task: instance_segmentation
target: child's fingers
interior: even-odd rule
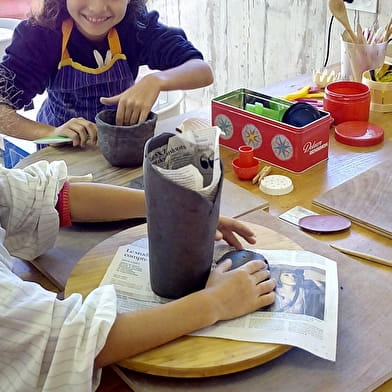
[[[275,279],[269,279],[269,276],[268,278],[264,280],[257,284],[259,295],[264,295],[274,291],[275,287],[276,287],[276,283]]]
[[[261,272],[261,270],[264,270],[266,266],[266,263],[262,260],[252,260],[248,262],[239,267],[240,269],[244,269],[251,274],[258,273],[256,272]]]
[[[226,272],[226,271],[230,270],[230,268],[232,264],[232,260],[228,258],[216,265],[215,271],[219,272],[220,273]]]

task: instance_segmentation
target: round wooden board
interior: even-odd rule
[[[257,366],[276,358],[289,350],[292,346],[273,344],[235,341],[226,339],[185,336],[174,341],[149,351],[120,362],[119,365],[137,371],[154,375],[174,377],[207,377],[232,373]],[[143,224],[123,231],[107,239],[89,251],[77,264],[69,277],[65,290],[65,296],[77,292],[85,296],[99,285],[116,251],[119,246],[129,244],[147,235],[147,225]],[[256,232],[257,243],[253,246],[243,242],[245,248],[276,249],[302,249],[299,245],[283,235],[264,227],[250,223],[244,222]]]

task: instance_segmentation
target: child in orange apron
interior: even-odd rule
[[[95,114],[105,108],[117,108],[116,125],[127,125],[143,122],[146,118],[161,91],[201,88],[213,82],[212,71],[201,54],[188,40],[183,30],[166,26],[159,22],[159,15],[156,11],[148,12],[142,0],[44,0],[42,9],[29,19],[21,22],[15,30],[13,39],[0,66],[0,133],[29,140],[58,135],[71,137],[74,145],[84,146],[89,139],[91,143],[96,143]],[[19,115],[16,111],[31,103],[33,97],[47,90],[48,96],[37,116],[37,122],[33,122]],[[145,76],[135,83],[140,65],[146,65],[157,71]]]

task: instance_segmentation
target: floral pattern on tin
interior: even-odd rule
[[[219,127],[223,133],[219,136],[223,139],[228,139],[232,138],[234,132],[233,125],[231,121],[227,116],[223,114],[220,114],[215,117],[215,125]]]
[[[294,150],[292,145],[288,138],[283,135],[279,134],[275,136],[274,136],[271,142],[272,149],[276,157],[281,160],[284,161],[291,159],[293,155]]]
[[[255,125],[251,124],[248,124],[243,127],[242,132],[242,138],[245,144],[250,146],[254,148],[255,149],[259,148],[262,144],[262,136],[259,130]]]

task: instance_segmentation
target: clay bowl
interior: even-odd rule
[[[133,167],[142,165],[144,153],[144,146],[147,140],[153,136],[157,119],[157,115],[151,111],[146,121],[142,123],[129,126],[119,126],[115,125],[115,121],[116,111],[112,110],[105,110],[97,114],[96,119],[98,141],[98,145],[104,157],[108,160],[111,165],[121,167]]]
[[[259,161],[255,159],[254,158],[254,163],[252,166],[246,167],[241,166],[239,162],[239,158],[237,158],[232,161],[232,166],[235,173],[239,179],[243,180],[247,180],[251,179],[256,176],[259,170]]]

